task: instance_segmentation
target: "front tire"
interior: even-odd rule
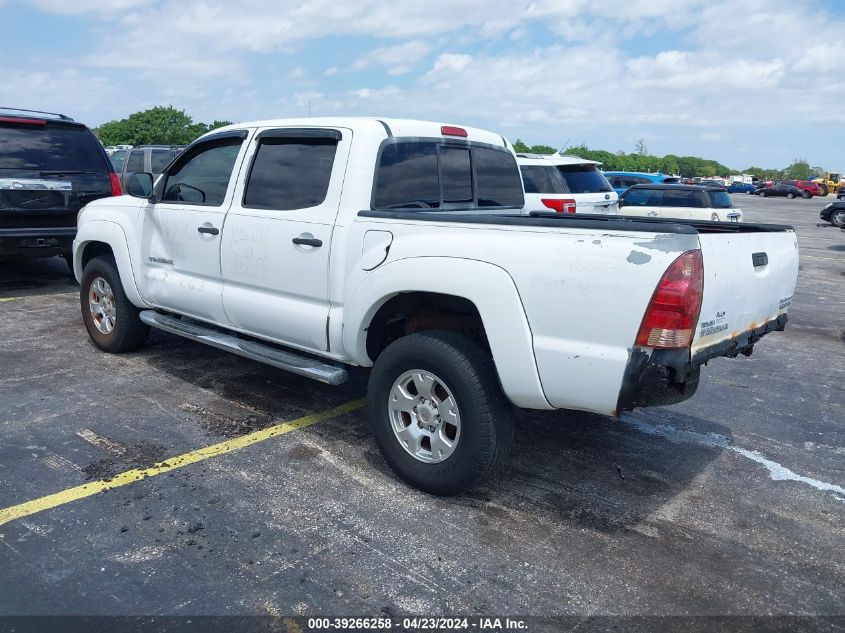
[[[795,198],[795,194],[791,192],[789,192],[786,197],[789,199],[793,199]]]
[[[831,224],[835,226],[841,227],[845,226],[845,210],[838,210],[831,214],[830,219]]]
[[[492,474],[506,457],[513,438],[513,412],[500,387],[492,357],[467,337],[450,332],[431,331],[412,334],[393,342],[377,358],[370,377],[368,389],[369,416],[376,441],[386,461],[400,477],[413,486],[435,495],[452,495],[464,492]]]
[[[108,255],[94,258],[86,264],[83,273],[80,294],[80,301],[83,320],[90,337],[94,344],[103,351],[114,353],[128,352],[136,349],[144,343],[149,333],[149,327],[139,319],[139,311],[126,297],[114,259]]]

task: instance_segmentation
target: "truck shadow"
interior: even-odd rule
[[[638,414],[623,413],[620,419],[590,413],[567,411],[543,412],[518,412],[513,454],[499,476],[489,484],[470,493],[463,502],[493,508],[493,513],[528,514],[557,523],[566,522],[608,533],[631,529],[643,529],[640,524],[657,514],[677,496],[688,491],[693,481],[725,448],[673,441],[661,435],[665,429],[678,430],[681,435],[687,432],[694,437],[723,437],[728,442],[732,432],[724,426],[668,409],[654,409],[649,412],[647,422]]]
[[[13,297],[37,295],[50,295],[64,293],[78,288],[75,278],[62,257],[52,257],[51,258],[35,259],[0,260],[0,297]]]
[[[514,516],[529,520],[538,529],[549,522],[573,524],[608,533],[641,528],[641,524],[682,493],[687,494],[693,480],[725,449],[720,447],[668,440],[661,428],[676,429],[693,437],[723,437],[726,443],[732,434],[727,427],[671,409],[654,409],[645,414],[626,414],[620,419],[580,412],[560,411],[551,412],[517,411],[514,450],[498,476],[467,494],[450,498],[426,497],[433,506],[473,509],[468,515],[485,538],[503,538],[504,525],[513,527]],[[218,404],[204,403],[204,430],[211,435],[231,437],[365,397],[367,371],[352,370],[349,382],[339,387],[331,387],[160,332],[155,332],[142,355],[148,364],[182,382],[191,383],[211,394]],[[362,458],[361,466],[379,472],[381,477],[396,481],[396,476],[383,460],[371,436],[364,411],[352,414],[358,423],[349,424],[349,417],[320,424],[318,433],[329,442],[351,449]]]

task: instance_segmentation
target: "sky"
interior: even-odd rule
[[[274,0],[0,0],[0,101],[2,105],[62,112],[93,126],[157,105],[173,105],[202,122],[223,119],[237,121],[304,116],[351,115],[418,118],[488,128],[514,140],[557,147],[585,144],[594,149],[631,152],[641,137],[650,154],[695,155],[715,159],[737,170],[750,166],[782,168],[798,157],[833,171],[845,171],[845,0]]]

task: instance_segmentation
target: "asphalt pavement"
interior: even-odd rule
[[[704,368],[698,395],[681,405],[626,413],[619,419],[573,412],[519,413],[513,456],[499,477],[463,497],[436,498],[407,487],[393,475],[378,453],[358,402],[365,394],[366,372],[356,371],[347,385],[330,387],[160,332],[135,354],[105,355],[90,344],[80,317],[78,287],[60,258],[0,267],[0,508],[25,507],[0,527],[0,615],[314,615],[318,614],[723,615],[845,615],[845,232],[818,224],[818,211],[828,200],[761,199],[735,194],[747,221],[794,224],[801,247],[800,277],[786,332],[767,335],[750,358],[718,359]],[[144,472],[144,468],[215,446],[198,461]],[[263,429],[266,436],[247,446],[237,441]],[[40,510],[30,503],[48,497],[56,505]],[[142,473],[128,483],[119,478],[126,472]]]

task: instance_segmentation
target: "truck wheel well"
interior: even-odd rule
[[[107,243],[94,241],[87,243],[83,251],[81,264],[83,269],[92,258],[104,255],[113,255],[113,250]]]
[[[406,292],[392,297],[376,312],[367,329],[366,349],[370,360],[375,361],[379,354],[392,342],[410,333],[427,330],[443,330],[456,332],[468,337],[489,351],[489,346],[480,313],[472,302],[462,297],[428,292]]]

